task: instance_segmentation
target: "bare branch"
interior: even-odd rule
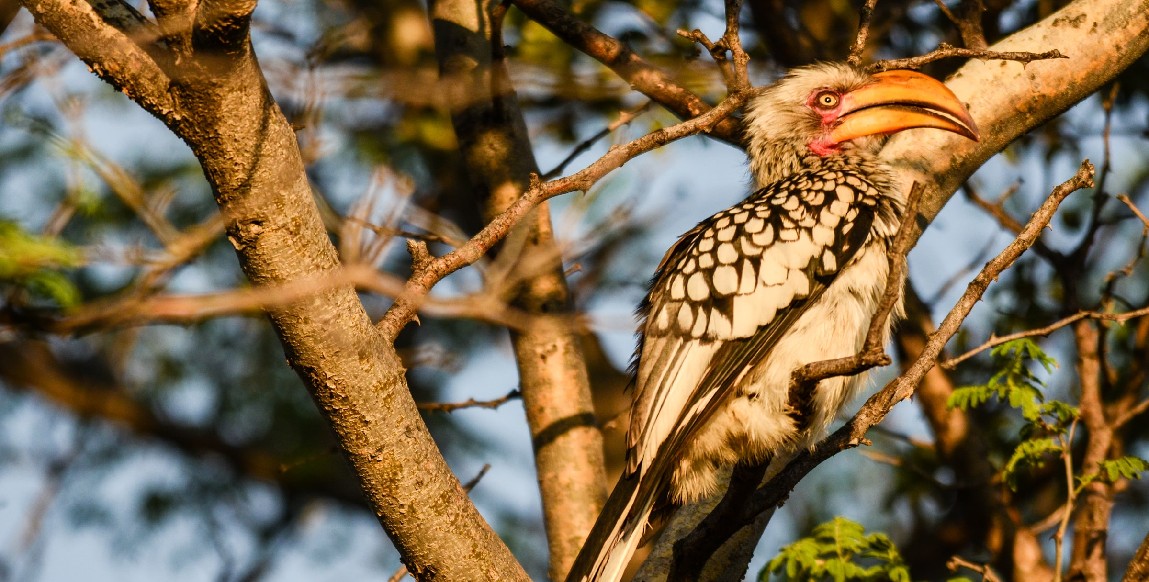
[[[867,0],[860,9],[858,30],[854,41],[850,49],[849,55],[846,60],[850,64],[854,66],[860,66],[868,38],[869,30],[877,0]]]
[[[451,403],[416,403],[420,410],[450,413],[460,409],[471,408],[477,408],[496,409],[513,400],[520,399],[522,395],[521,391],[516,388],[499,398],[488,400],[478,400],[471,398],[463,402]]]
[[[590,149],[593,144],[609,135],[618,128],[628,124],[641,114],[646,112],[654,102],[648,101],[628,111],[621,112],[617,120],[609,124],[601,130],[575,146],[567,156],[552,169],[546,172],[540,177],[544,180],[550,180],[558,177],[565,168],[576,158]]]
[[[1149,219],[1130,199],[1127,195],[1122,194],[1117,196],[1118,200],[1122,201],[1144,225],[1143,232],[1142,230],[1143,236],[1149,233]]]
[[[687,136],[711,131],[724,119],[743,104],[748,97],[748,93],[732,93],[716,107],[697,117],[653,132],[621,146],[612,147],[605,155],[575,174],[548,182],[534,181],[526,192],[464,245],[443,256],[434,258],[424,268],[412,273],[407,283],[405,292],[401,294],[377,325],[388,340],[393,339],[419,308],[430,289],[444,277],[478,260],[509,232],[520,219],[541,202],[558,195],[577,190],[586,191],[605,175],[639,155]]]
[[[401,296],[405,290],[404,282],[390,274],[380,272],[367,265],[349,265],[324,274],[288,282],[214,293],[190,294],[169,294],[148,296],[137,293],[102,303],[94,303],[54,321],[45,323],[45,327],[55,333],[76,333],[91,329],[159,323],[188,323],[225,315],[256,314],[266,310],[286,306],[312,295],[351,285],[359,289],[394,297]],[[474,319],[517,329],[526,329],[530,324],[525,314],[507,304],[495,294],[486,291],[450,299],[427,298],[420,306],[420,310],[431,315]],[[576,327],[584,327],[579,318],[571,318]]]
[[[901,299],[906,275],[906,254],[911,246],[910,237],[922,191],[921,187],[915,184],[911,192],[893,243],[887,250],[889,269],[885,289],[870,323],[861,352],[853,356],[809,363],[792,372],[790,388],[791,402],[802,401],[792,396],[796,394],[812,393],[817,383],[826,378],[856,374],[874,367],[888,365],[891,360],[883,350],[884,332],[888,327],[889,317]]]
[[[160,68],[148,53],[122,32],[104,21],[88,2],[70,2],[66,0],[25,0],[24,5],[32,14],[36,22],[53,33],[98,76],[139,104],[146,110],[161,119],[169,122],[181,111],[168,91],[172,80]]]
[[[986,350],[1017,339],[1039,336],[1046,336],[1052,332],[1074,323],[1082,319],[1091,319],[1116,322],[1121,325],[1130,320],[1149,315],[1149,307],[1121,313],[1091,312],[1083,311],[1057,321],[1049,325],[1003,336],[993,336],[986,342],[958,356],[937,364],[945,369],[953,369],[958,364]]]
[[[954,555],[946,564],[947,568],[952,572],[956,573],[962,568],[971,570],[981,575],[983,582],[1001,582],[1001,580],[992,569],[989,565],[976,563]]]
[[[1003,60],[1027,63],[1040,60],[1059,59],[1069,58],[1056,49],[1039,53],[1019,51],[1009,51],[1005,52],[954,47],[946,43],[941,43],[936,50],[921,56],[899,59],[882,60],[872,64],[866,69],[871,72],[880,72],[895,69],[918,69],[927,64],[948,58],[965,58],[985,60]]]
[[[569,45],[595,59],[611,69],[634,88],[682,119],[696,118],[712,108],[697,95],[677,83],[663,71],[647,62],[618,40],[579,20],[570,14],[563,6],[552,0],[513,0],[514,5],[532,19],[546,28]],[[737,147],[742,147],[742,137],[739,123],[733,119],[720,119],[707,134]]]
[[[977,190],[972,184],[967,182],[963,188],[967,199],[996,219],[1001,226],[1015,235],[1022,231],[1023,225],[1009,214],[1004,206],[1005,202],[1017,192],[1020,185],[1016,183],[1012,185],[995,200],[991,202],[981,197]],[[1039,239],[1034,244],[1033,249],[1035,253],[1044,258],[1054,265],[1064,264],[1066,259],[1064,255],[1046,245]]]
[[[1113,425],[1115,429],[1119,429],[1138,416],[1149,410],[1149,400],[1144,400],[1130,408],[1124,413],[1113,421]]]
[[[947,19],[957,27],[963,43],[967,49],[986,50],[987,44],[981,23],[982,13],[985,9],[981,0],[962,0],[960,7],[961,16],[955,15],[945,4],[943,0],[934,0],[936,4]]]
[[[701,45],[707,50],[719,67],[729,91],[735,92],[749,89],[747,65],[749,61],[749,57],[742,48],[739,32],[739,21],[743,0],[725,0],[726,27],[723,36],[716,42],[711,42],[707,35],[697,29],[692,31],[678,30],[677,34]]]

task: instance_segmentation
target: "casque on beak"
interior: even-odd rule
[[[911,70],[894,70],[873,75],[874,82],[843,95],[838,124],[830,131],[830,139],[837,144],[856,138],[873,135],[886,135],[913,128],[936,128],[959,134],[975,141],[979,140],[979,133],[975,123],[965,107],[944,84],[926,75]]]

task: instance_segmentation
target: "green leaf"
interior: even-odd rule
[[[1063,449],[1054,439],[1050,438],[1034,439],[1022,441],[1015,449],[1003,471],[1005,480],[1011,489],[1016,491],[1017,483],[1017,474],[1023,468],[1031,467],[1038,468],[1044,465],[1049,454],[1061,454]]]
[[[1064,402],[1053,400],[1042,405],[1041,413],[1046,416],[1050,416],[1056,419],[1059,423],[1066,424],[1080,417],[1080,412],[1079,408]]]
[[[79,303],[80,293],[73,283],[59,271],[64,269],[76,267],[82,264],[83,256],[81,250],[58,239],[31,234],[25,231],[18,224],[0,220],[0,283],[9,283],[23,288],[35,296],[51,299],[61,306],[66,307]]]
[[[990,397],[994,395],[995,391],[987,386],[966,386],[955,389],[947,400],[947,408],[951,409],[956,408],[963,410],[967,410],[981,405],[988,401]]]
[[[1041,390],[1046,383],[1032,373],[1028,366],[1029,362],[1037,362],[1049,373],[1057,365],[1056,361],[1043,352],[1037,344],[1026,338],[1000,344],[991,350],[995,372],[986,384],[962,387],[954,391],[946,404],[951,408],[960,408],[964,410],[983,404],[993,396],[1013,407],[1021,410],[1023,415],[1027,420],[1034,421],[1041,415],[1041,406],[1044,399]]]
[[[830,521],[816,526],[809,537],[798,540],[782,549],[759,574],[759,580],[768,581],[771,574],[777,574],[789,580],[830,580],[846,582],[889,580],[909,582],[910,578],[908,567],[887,535],[879,533],[867,535],[862,525],[841,517],[836,517]]]

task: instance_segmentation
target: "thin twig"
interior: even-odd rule
[[[944,16],[952,23],[956,25],[958,24],[959,20],[955,14],[946,6],[943,0],[935,0],[935,3]]]
[[[621,112],[617,120],[609,124],[601,130],[575,146],[568,155],[553,168],[540,176],[544,180],[549,180],[559,176],[564,169],[576,158],[590,149],[593,144],[606,137],[619,128],[628,124],[651,107],[654,102],[649,100],[633,109]]]
[[[390,274],[380,272],[369,265],[357,264],[284,284],[253,287],[213,293],[194,294],[132,295],[90,305],[43,324],[54,333],[74,333],[96,328],[162,323],[188,323],[223,315],[254,314],[267,309],[292,303],[312,295],[350,284],[361,290],[391,297],[401,297],[408,289],[403,281]],[[520,310],[509,305],[496,294],[487,290],[450,298],[425,298],[419,307],[423,312],[440,317],[471,318],[521,330],[529,326],[529,318]],[[426,257],[422,267],[434,262],[419,241],[410,241],[417,257]],[[578,327],[585,327],[581,317],[573,317],[573,323]]]
[[[873,14],[876,6],[877,0],[867,0],[860,9],[858,30],[854,42],[851,47],[847,61],[850,65],[859,66],[861,63],[868,39],[869,30]]]
[[[890,315],[902,297],[906,268],[905,256],[911,244],[910,238],[923,188],[916,183],[911,191],[899,228],[893,242],[887,250],[889,269],[885,288],[877,309],[870,322],[862,349],[858,354],[842,358],[812,362],[797,369],[791,374],[790,395],[810,393],[818,382],[830,377],[856,374],[874,367],[888,365],[891,360],[883,348],[884,334]]]
[[[419,309],[431,288],[446,276],[480,259],[497,243],[502,240],[518,221],[540,203],[558,195],[577,190],[586,191],[607,174],[637,156],[687,136],[708,132],[742,105],[750,95],[747,91],[732,93],[717,106],[698,117],[653,132],[623,145],[613,147],[603,156],[582,170],[564,178],[543,182],[534,174],[529,189],[465,244],[445,255],[432,258],[423,265],[414,268],[403,293],[399,295],[377,325],[388,341],[392,340]]]
[[[1149,410],[1149,400],[1144,400],[1129,409],[1113,421],[1113,427],[1115,430],[1120,428],[1141,414]]]
[[[516,400],[521,398],[521,392],[517,387],[501,397],[489,400],[478,400],[471,398],[463,402],[449,403],[417,403],[417,407],[421,410],[451,413],[457,410],[467,408],[477,408],[496,409],[512,400]]]
[[[739,21],[743,0],[725,0],[725,18],[726,26],[722,37],[716,42],[712,42],[704,33],[697,29],[692,31],[678,30],[678,35],[696,42],[706,48],[718,66],[726,84],[728,91],[733,92],[742,91],[749,88],[747,65],[749,61],[749,57],[742,48],[739,30]]]
[[[994,248],[997,246],[995,237],[990,237],[985,244],[966,264],[963,268],[955,272],[940,285],[930,298],[921,301],[930,308],[947,294],[954,287],[963,281],[967,280],[968,276],[976,270],[978,266],[984,264],[989,258]]]
[[[935,3],[946,18],[957,27],[964,46],[969,49],[982,50],[988,46],[985,38],[981,20],[984,6],[981,0],[962,0],[959,8],[961,16],[954,14],[945,4],[943,0],[935,0]]]
[[[954,47],[946,43],[941,43],[938,48],[924,55],[908,58],[884,60],[876,62],[867,67],[868,72],[880,72],[895,69],[917,69],[927,64],[948,58],[971,58],[983,60],[1005,60],[1026,63],[1041,60],[1068,58],[1056,49],[1040,53],[1011,51],[1005,52]]]
[[[1010,341],[1028,337],[1045,336],[1057,330],[1082,319],[1092,319],[1115,322],[1122,325],[1127,321],[1149,315],[1149,307],[1121,313],[1114,313],[1082,311],[1040,328],[1036,328],[1003,336],[993,336],[984,343],[958,356],[939,363],[940,368],[950,369],[979,353]]]
[[[1060,445],[1067,488],[1067,495],[1063,513],[1057,529],[1053,536],[1053,541],[1055,546],[1054,571],[1053,582],[1061,582],[1062,576],[1065,535],[1069,527],[1078,493],[1074,475],[1073,458],[1071,452],[1071,448],[1076,427],[1079,421],[1076,417],[1068,428],[1068,433],[1057,437]]]
[[[1062,505],[1047,516],[1039,521],[1024,528],[1034,535],[1037,536],[1058,525],[1062,520],[1066,511],[1066,505]]]
[[[563,5],[553,0],[513,0],[513,4],[529,17],[569,45],[607,66],[636,90],[667,109],[681,119],[691,119],[704,114],[712,108],[703,99],[673,79],[665,72],[651,64],[635,53],[624,43],[573,16]],[[737,120],[723,118],[716,123],[708,135],[737,147],[743,147],[740,125]]]
[[[993,202],[986,200],[980,196],[976,188],[968,182],[962,187],[967,199],[996,219],[1001,226],[1016,235],[1022,231],[1023,225],[1011,216],[1004,207],[1005,202],[1013,196],[1019,189],[1019,184],[1012,185]],[[1063,265],[1067,259],[1063,254],[1047,245],[1040,239],[1033,244],[1033,251],[1054,265]]]
[[[1102,138],[1103,152],[1102,163],[1098,174],[1097,183],[1093,196],[1093,202],[1089,224],[1086,228],[1084,235],[1074,250],[1066,255],[1074,259],[1075,264],[1082,264],[1093,246],[1098,232],[1104,224],[1101,215],[1107,200],[1105,189],[1111,169],[1111,150],[1110,139],[1112,128],[1112,117],[1113,107],[1119,87],[1119,83],[1114,83],[1109,92],[1102,100],[1103,116],[1104,120],[1103,125]]]
[[[948,560],[946,565],[949,570],[956,573],[961,568],[965,568],[981,574],[983,582],[1001,582],[1001,579],[997,576],[989,565],[976,563],[965,559],[955,555]]]
[[[1117,199],[1123,202],[1144,225],[1143,234],[1149,234],[1149,219],[1130,199],[1126,194],[1117,195]]]
[[[1142,222],[1143,226],[1135,255],[1120,269],[1107,274],[1105,281],[1105,288],[1102,296],[1104,301],[1112,301],[1115,295],[1116,284],[1120,277],[1130,277],[1133,273],[1136,265],[1144,259],[1146,251],[1146,244],[1149,240],[1149,221],[1124,193],[1116,197],[1127,206]]]

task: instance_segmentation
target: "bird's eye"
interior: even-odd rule
[[[818,108],[827,110],[832,109],[838,106],[840,99],[839,94],[833,91],[826,90],[818,93],[815,97],[813,101]]]

